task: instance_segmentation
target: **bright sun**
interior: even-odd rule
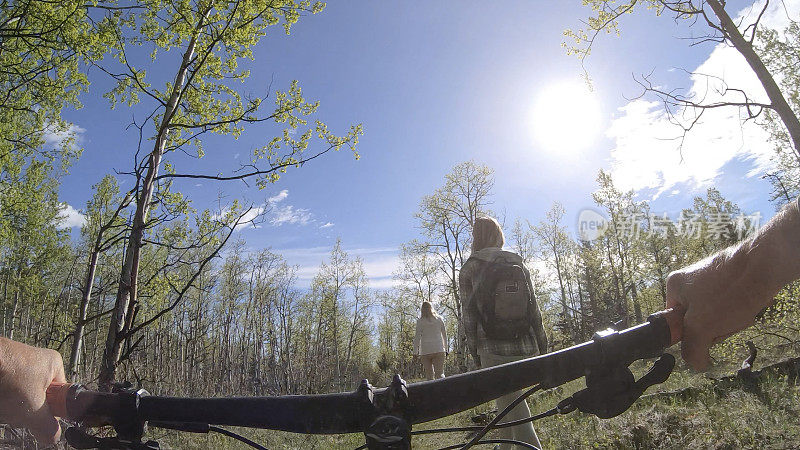
[[[547,151],[562,154],[580,152],[595,142],[599,133],[601,124],[601,109],[596,94],[590,92],[585,83],[578,81],[554,83],[540,91],[537,97],[533,112],[532,125],[535,137],[541,147]]]

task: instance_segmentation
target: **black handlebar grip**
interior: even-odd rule
[[[652,319],[661,319],[665,321],[669,329],[669,342],[667,346],[673,345],[681,341],[683,328],[683,321],[686,309],[682,304],[677,304],[669,309],[664,310],[651,314],[648,320],[652,322]]]
[[[52,381],[46,390],[46,402],[50,411],[53,416],[69,418],[67,412],[67,408],[66,404],[69,391],[72,386],[73,385],[69,383]]]

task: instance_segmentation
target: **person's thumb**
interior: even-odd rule
[[[59,421],[52,415],[46,403],[32,414],[27,425],[28,430],[33,434],[37,441],[44,445],[51,445],[55,443],[60,439],[61,431]]]
[[[701,372],[707,370],[710,364],[710,357],[709,350],[713,342],[713,338],[708,331],[694,325],[694,321],[688,314],[684,324],[681,348],[682,357],[690,367],[696,371]]]
[[[55,443],[60,439],[61,431],[58,420],[48,406],[44,393],[48,386],[43,386],[44,390],[40,391],[42,396],[38,401],[34,401],[33,404],[40,404],[39,408],[30,415],[27,427],[38,441],[44,445],[51,445]],[[57,351],[46,349],[42,349],[40,352],[41,357],[49,360],[50,366],[49,374],[45,379],[48,385],[53,382],[66,382],[63,364],[61,356]]]
[[[684,273],[675,271],[669,274],[666,280],[666,308],[671,308],[679,304],[683,305],[684,307],[688,307],[683,298],[683,289],[686,282],[686,276]]]

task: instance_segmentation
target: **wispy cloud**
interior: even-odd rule
[[[281,190],[280,192],[268,198],[265,203],[253,207],[245,216],[242,220],[242,224],[236,227],[237,232],[249,228],[261,228],[261,222],[268,222],[271,226],[294,225],[304,226],[314,222],[314,216],[309,209],[302,208],[298,208],[293,205],[285,204],[281,204],[289,195],[288,190]],[[230,211],[225,207],[221,212],[213,216],[214,220],[218,220]]]
[[[271,197],[266,201],[270,204],[274,204],[278,203],[282,201],[288,197],[288,190],[283,190],[274,196]]]
[[[86,219],[84,215],[67,203],[63,203],[59,221],[58,228],[63,229],[68,228],[81,227],[86,224]]]
[[[365,253],[361,256],[363,261],[363,266],[368,278],[369,278],[371,287],[380,289],[393,287],[396,283],[391,274],[400,266],[400,261],[398,252],[396,250],[392,253],[384,251],[371,253]]]
[[[253,222],[266,211],[266,207],[262,205],[254,207],[247,212],[240,221],[242,223],[241,227],[252,227],[256,228],[261,227],[256,223]]]
[[[325,229],[330,228],[334,226],[334,223],[328,222],[327,222],[319,227],[321,229]]]
[[[271,212],[270,223],[275,226],[281,226],[285,224],[293,224],[306,225],[313,221],[313,214],[308,209],[296,208],[293,205],[277,206]]]
[[[385,277],[375,278],[371,277],[369,278],[370,282],[370,287],[373,289],[379,289],[381,290],[390,289],[398,285],[398,281],[391,276],[387,276]]]
[[[388,288],[395,285],[392,274],[399,265],[399,250],[395,247],[360,247],[358,248],[344,248],[345,252],[352,258],[357,257],[361,258],[365,272],[372,288],[381,289]],[[317,247],[284,249],[276,249],[275,252],[284,256],[290,264],[298,265],[298,284],[305,287],[310,286],[312,278],[318,273],[320,265],[329,259],[332,247],[321,246]]]
[[[759,174],[770,167],[774,150],[764,129],[752,121],[743,123],[741,113],[734,107],[706,110],[696,125],[680,140],[682,133],[663,109],[662,102],[637,99],[623,106],[607,131],[607,135],[616,141],[611,153],[611,172],[619,188],[636,190],[655,189],[657,196],[683,183],[700,187],[710,185],[721,172],[726,163],[735,160],[748,160],[751,164],[750,177]],[[706,104],[717,101],[741,101],[741,96],[732,91],[725,94],[725,87],[741,89],[756,101],[765,100],[766,96],[757,78],[744,59],[735,49],[719,44],[706,60],[692,72],[687,96],[702,100]],[[780,29],[787,25],[786,13],[779,1],[760,22],[765,26]],[[695,118],[695,110],[678,110],[675,118],[686,122]],[[786,1],[790,14],[800,10],[800,0]],[[760,6],[740,12],[740,18],[760,11]]]
[[[266,210],[266,205],[260,205],[258,206],[254,206],[248,211],[244,215],[239,221],[239,224],[235,226],[234,231],[241,231],[248,228],[260,228],[260,222],[259,218],[263,215]],[[217,221],[221,220],[230,213],[230,208],[226,207],[218,213],[212,215],[212,219]],[[227,225],[233,225],[231,223]]]
[[[298,208],[293,205],[285,204],[287,205],[280,204],[288,198],[289,194],[289,190],[282,190],[277,194],[268,198],[266,206],[270,208],[269,217],[269,222],[274,226],[281,226],[285,224],[294,224],[303,226],[314,222],[314,217],[310,210],[303,208]]]

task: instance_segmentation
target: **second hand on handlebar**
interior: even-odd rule
[[[156,426],[188,431],[207,431],[210,424],[261,428],[311,434],[332,434],[364,432],[370,448],[409,448],[411,425],[440,418],[468,409],[504,395],[537,384],[542,388],[551,388],[581,377],[587,376],[587,389],[572,396],[572,407],[604,417],[612,417],[626,410],[648,386],[665,380],[675,362],[658,362],[651,372],[635,382],[627,366],[635,360],[660,357],[665,349],[680,340],[683,309],[673,309],[651,315],[647,322],[621,331],[608,330],[595,334],[593,340],[557,352],[442,379],[407,385],[397,374],[389,388],[374,389],[365,379],[355,392],[333,394],[227,398],[185,398],[150,396],[144,391],[125,390],[115,393],[99,393],[73,387],[48,389],[48,403],[53,411],[66,417],[89,424],[112,424],[120,435],[141,439],[145,420]]]

